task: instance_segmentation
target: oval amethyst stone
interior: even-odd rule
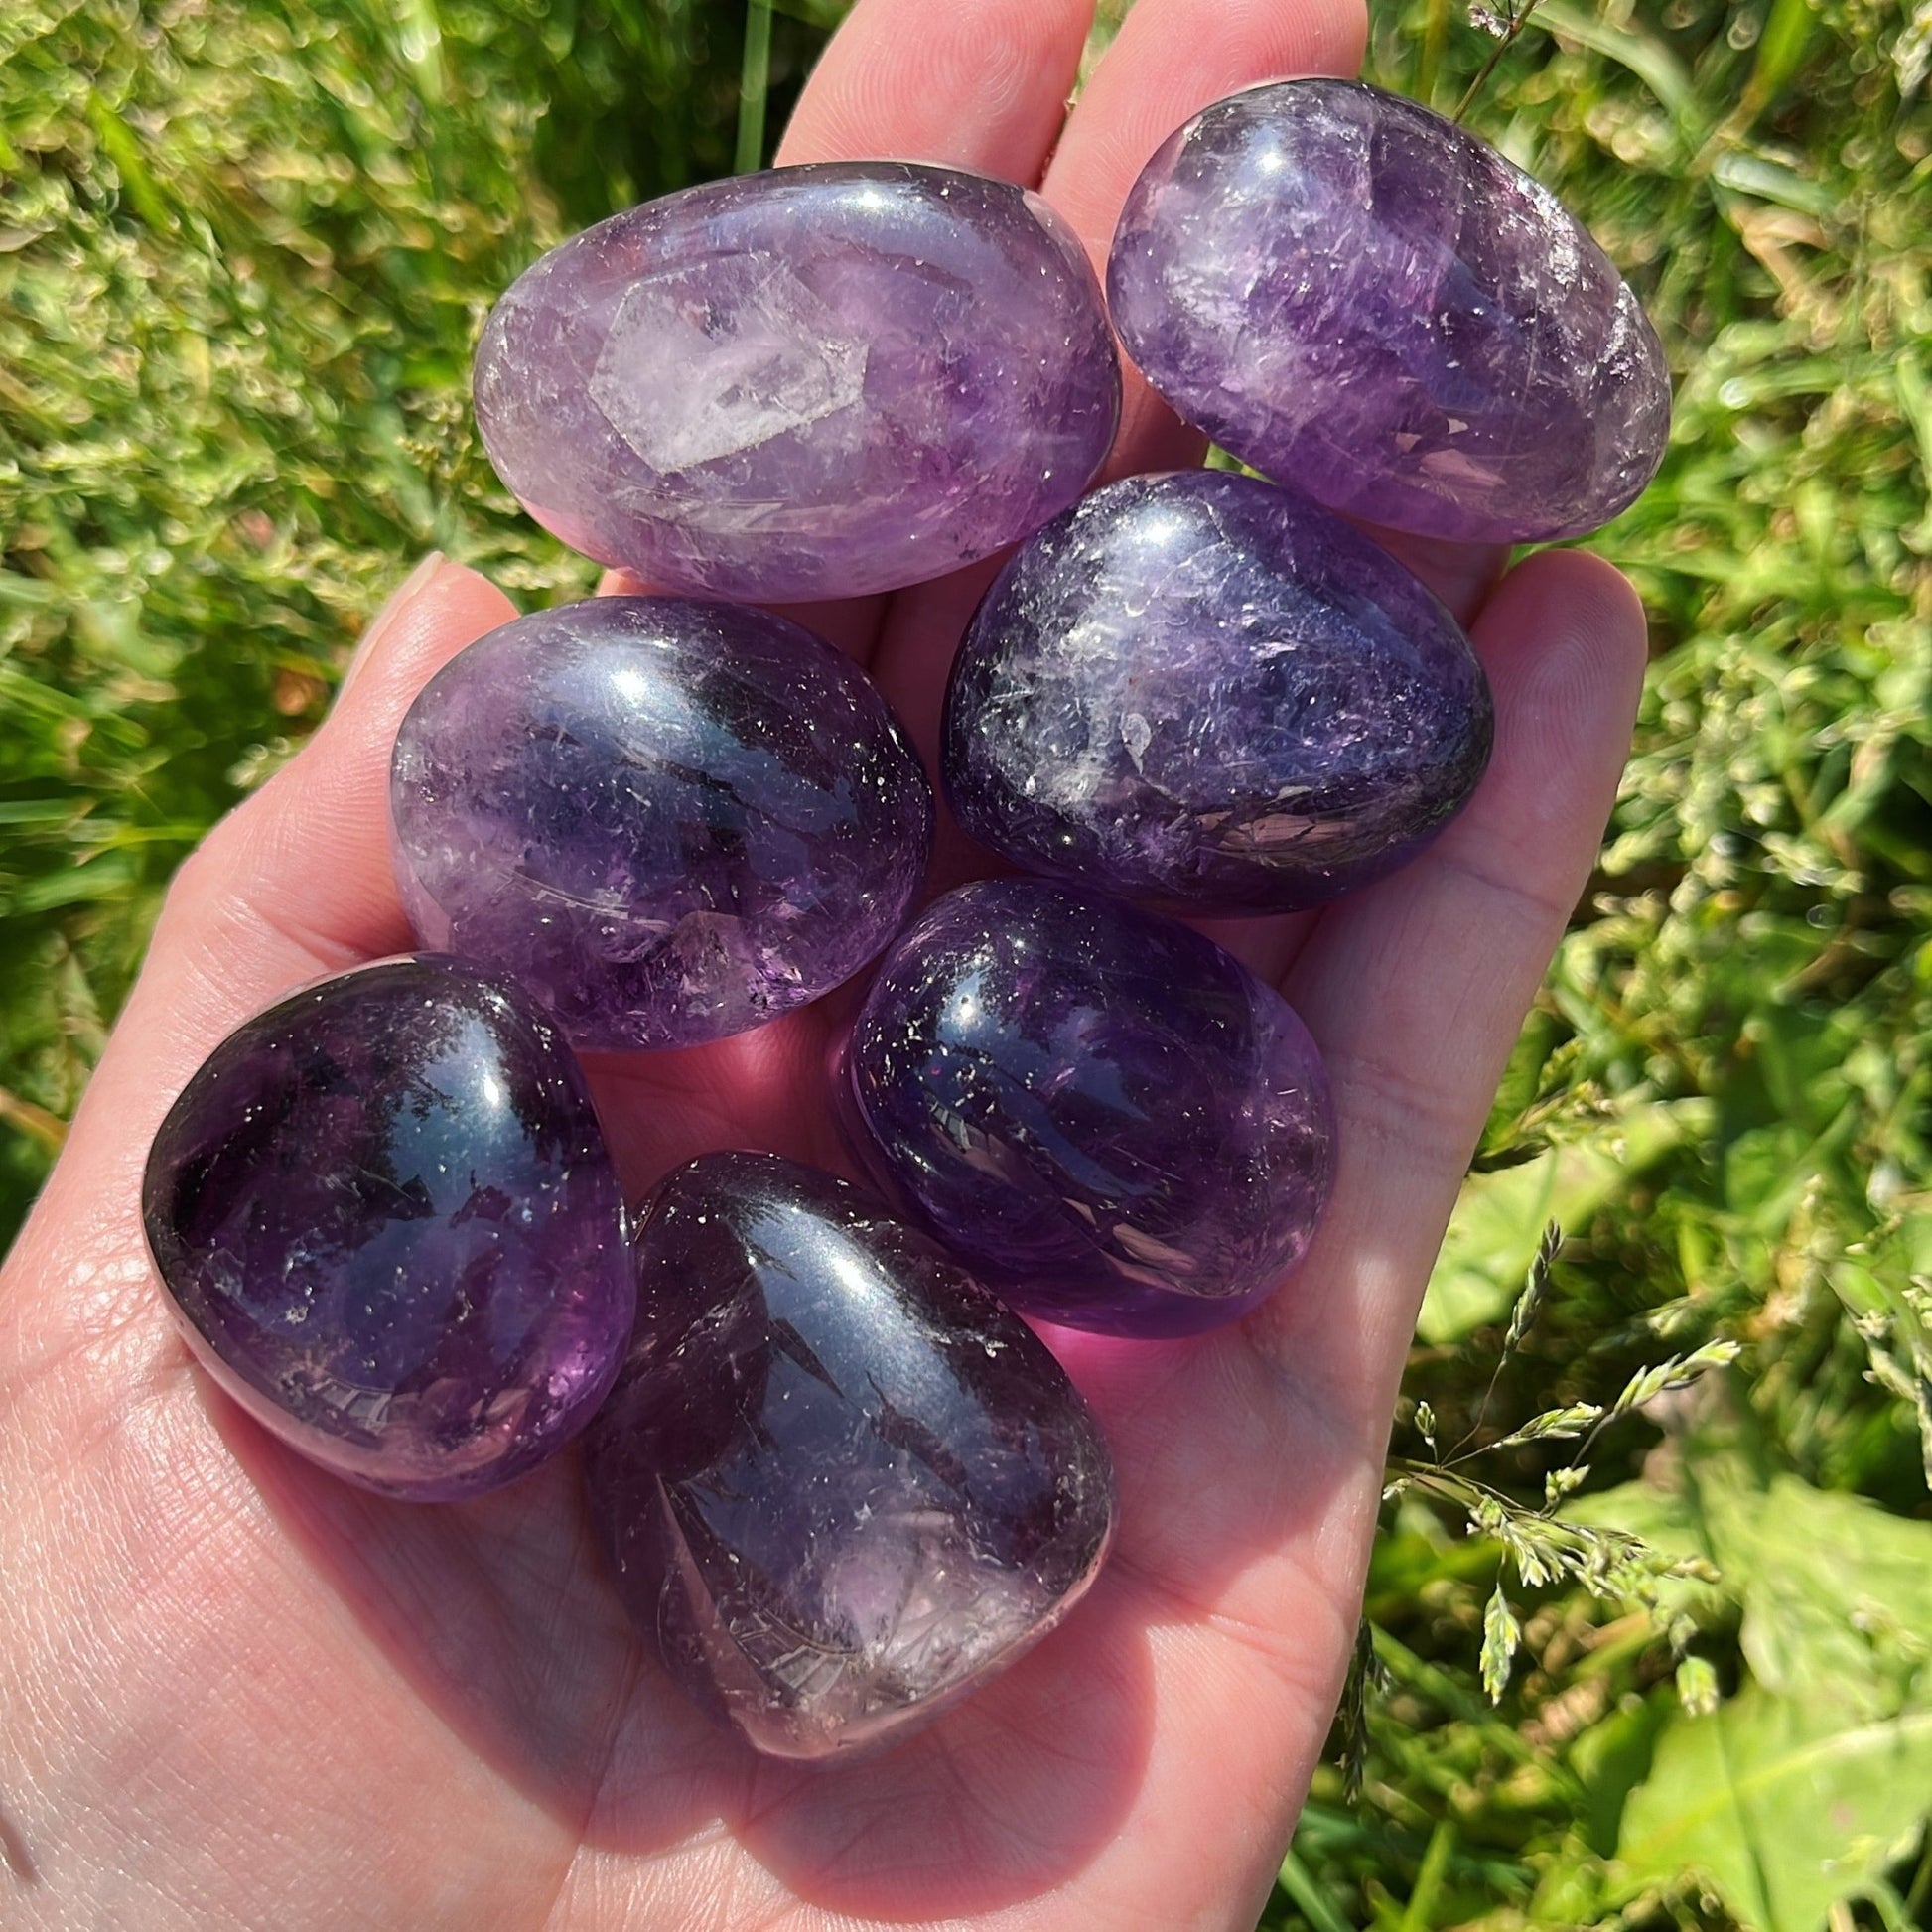
[[[1108,267],[1110,310],[1124,345],[1151,382],[1178,411],[1247,463],[1334,507],[1388,526],[1459,540],[1517,543],[1592,531],[1637,498],[1661,462],[1669,425],[1669,378],[1660,343],[1630,289],[1583,226],[1546,189],[1472,134],[1423,107],[1357,82],[1309,78],[1255,88],[1209,106],[1161,147],[1127,197]]]
[[[163,1122],[148,1159],[142,1204],[148,1241],[192,1350],[217,1383],[259,1422],[308,1458],[369,1489],[416,1501],[466,1497],[512,1480],[552,1454],[579,1431],[612,1384],[629,1328],[634,1301],[620,1188],[577,1064],[551,1025],[511,987],[464,961],[423,956],[385,961],[314,985],[240,1027],[200,1067]]]
[[[753,1028],[829,991],[870,959],[899,925],[922,880],[933,821],[930,792],[916,757],[867,676],[843,654],[804,628],[760,610],[675,599],[594,599],[516,620],[474,643],[433,678],[408,712],[394,748],[391,792],[400,884],[420,941],[498,964],[532,988],[580,1048],[621,1049],[692,1044]]]
[[[1043,202],[1007,183],[932,166],[877,161],[786,168],[693,187],[611,217],[541,257],[497,303],[477,352],[474,389],[479,427],[498,474],[534,516],[576,548],[667,587],[754,599],[815,599],[885,590],[935,577],[1011,543],[1075,499],[1106,456],[1119,410],[1119,371],[1099,290],[1077,237]]]
[[[897,1740],[969,1693],[1058,1623],[1093,1581],[1111,1537],[1112,1468],[1093,1417],[1043,1344],[1009,1310],[867,1194],[830,1175],[765,1154],[705,1155],[666,1179],[636,1237],[638,1325],[616,1388],[585,1439],[590,1505],[628,1613],[685,1693],[766,1754],[812,1759]]]
[[[933,902],[884,958],[847,1043],[840,1101],[856,1148],[886,1187],[1017,1309],[1075,1326],[1144,1337],[1190,1333],[1234,1319],[1271,1293],[1305,1253],[1331,1187],[1335,1128],[1325,1071],[1306,1029],[1282,997],[1197,931],[1091,892],[1029,879],[972,883]]]
[[[979,841],[1029,869],[1090,882],[1155,904],[1204,914],[1295,911],[1389,873],[1441,830],[1481,778],[1492,741],[1491,696],[1471,646],[1445,606],[1386,553],[1328,511],[1249,477],[1205,471],[1126,480],[1094,493],[1020,548],[982,602],[954,662],[943,731],[943,780],[959,823]]]

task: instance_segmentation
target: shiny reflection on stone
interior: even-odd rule
[[[146,1235],[183,1330],[202,1365],[251,1415],[305,1456],[365,1487],[415,1500],[457,1499],[505,1483],[554,1453],[583,1426],[614,1378],[629,1326],[634,1296],[619,1185],[579,1069],[554,1028],[509,985],[463,961],[422,956],[386,961],[317,984],[245,1024],[217,1047],[171,1108],[149,1154],[143,1201]]]
[[[820,1172],[763,1154],[711,1154],[666,1179],[636,1236],[637,1326],[616,1388],[585,1439],[588,1491],[622,1601],[681,1689],[764,1753],[802,1759],[868,1749],[903,1737],[1007,1665],[1064,1617],[1094,1578],[1112,1533],[1112,1470],[1093,1417],[1042,1343],[1007,1308],[868,1194]]]
[[[874,686],[852,661],[808,630],[760,610],[671,598],[601,598],[530,615],[480,638],[434,678],[408,712],[395,747],[390,789],[399,882],[420,942],[499,964],[532,988],[580,1048],[625,1049],[698,1043],[752,1028],[828,992],[869,960],[899,925],[923,878],[932,824],[931,795],[917,759]]]
[[[1435,836],[1468,797],[1486,767],[1493,728],[1490,692],[1470,644],[1445,606],[1387,553],[1320,506],[1243,475],[1200,471],[1125,480],[1094,493],[1021,547],[982,602],[954,662],[943,732],[943,780],[960,825],[990,848],[1033,870],[1082,880],[1167,908],[1208,914],[1299,910],[1387,874]]]
[[[975,882],[933,902],[884,957],[846,1045],[840,1097],[850,1138],[884,1187],[1018,1309],[1061,1322],[1131,1336],[1182,1335],[1233,1320],[1275,1290],[1305,1253],[1331,1187],[1335,1127],[1325,1070],[1307,1031],[1282,997],[1197,931],[1091,892],[1030,879]]]
[[[1331,506],[1391,527],[1466,541],[1517,542],[1572,536],[1596,528],[1636,498],[1660,464],[1670,423],[1669,377],[1661,345],[1634,295],[1588,233],[1548,191],[1475,136],[1415,103],[1350,80],[1303,79],[1258,87],[1210,105],[1158,150],[1127,198],[1112,248],[1108,285],[1111,314],[1129,354],[1170,404],[1254,468]]]
[[[611,217],[546,254],[503,295],[484,331],[474,371],[478,424],[499,475],[535,517],[577,548],[670,588],[759,599],[814,599],[878,591],[932,578],[1004,547],[1077,498],[1107,453],[1119,411],[1119,370],[1099,289],[1078,238],[1042,201],[1006,182],[931,166],[870,160],[783,169],[696,186]]]

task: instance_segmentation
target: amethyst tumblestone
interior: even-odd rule
[[[1210,105],[1160,148],[1128,196],[1108,267],[1110,311],[1128,352],[1170,404],[1251,466],[1335,507],[1387,526],[1458,540],[1512,542],[1573,536],[1598,527],[1636,498],[1657,469],[1669,428],[1670,392],[1663,350],[1635,296],[1588,233],[1547,190],[1475,136],[1420,105],[1354,81],[1305,79],[1259,87]]]
[[[1324,1067],[1307,1030],[1281,996],[1198,931],[1095,893],[1035,880],[1010,879],[969,884],[929,905],[885,956],[845,1047],[839,1102],[849,1137],[882,1185],[1016,1308],[1060,1322],[1129,1336],[1194,1333],[1235,1318],[1276,1289],[1305,1253],[1330,1189],[1336,1130]]]
[[[1328,510],[1249,477],[1201,471],[1125,480],[1096,492],[1021,546],[981,604],[955,660],[943,729],[943,779],[959,823],[984,844],[1031,870],[1083,880],[1149,903],[1206,914],[1295,911],[1388,873],[1439,832],[1469,795],[1484,770],[1493,735],[1490,692],[1468,641],[1447,609],[1399,563]]]
[[[541,257],[498,302],[479,346],[474,379],[479,426],[497,473],[537,519],[577,548],[668,588],[752,599],[815,599],[879,591],[932,578],[1006,546],[1077,498],[1107,453],[1119,410],[1119,369],[1098,286],[1077,237],[1044,203],[1012,184],[933,166],[875,161],[786,168],[693,187],[611,217]]]
[[[394,747],[391,799],[400,886],[421,943],[490,961],[522,979],[581,1048],[622,1049],[693,1044],[750,1029],[824,994],[870,960],[901,922],[923,878],[933,819],[930,791],[917,759],[874,686],[848,657],[793,622],[757,609],[665,597],[591,599],[517,620],[475,642],[431,680],[409,711]]]
[[[591,1507],[627,1612],[686,1694],[768,1755],[815,1759],[896,1741],[976,1688],[1059,1622],[1092,1582],[1111,1538],[1112,1467],[1093,1417],[1045,1347],[1012,1311],[868,1194],[830,1175],[766,1154],[706,1155],[668,1177],[635,1238],[639,1317],[617,1387],[585,1439]]]
[[[244,1024],[212,1052],[168,1113],[150,1152],[142,1200],[148,1241],[192,1351],[218,1384],[259,1422],[309,1459],[369,1489],[412,1500],[457,1499],[504,1484],[553,1454],[587,1422],[617,1374],[635,1303],[620,1187],[578,1066],[554,1028],[515,988],[463,960],[421,956],[388,960],[317,984]]]

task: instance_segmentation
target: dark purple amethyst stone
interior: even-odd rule
[[[1008,545],[1077,498],[1107,453],[1119,411],[1120,374],[1099,289],[1079,239],[1045,203],[1008,182],[910,162],[863,161],[789,168],[695,186],[611,217],[541,257],[500,299],[477,350],[477,421],[497,473],[536,518],[575,547],[667,588],[761,600],[816,599],[880,591],[935,577]]]
[[[923,880],[932,823],[931,793],[916,756],[863,670],[815,634],[762,610],[667,598],[601,598],[527,616],[485,635],[439,672],[410,708],[394,749],[391,797],[401,889],[420,942],[488,961],[514,974],[543,1001],[579,1048],[623,1049],[691,1044],[742,1032],[822,996],[865,964],[898,927]]]
[[[1331,1188],[1335,1127],[1326,1075],[1313,1041],[1283,998],[1198,931],[1094,893],[1031,879],[969,884],[932,903],[887,953],[849,1037],[840,1098],[854,1145],[889,1191],[1015,1307],[1058,1322],[1132,1336],[1176,1336],[1232,1321],[1276,1289],[1305,1253]]]
[[[579,1432],[612,1384],[629,1327],[634,1298],[620,1189],[578,1065],[552,1026],[510,985],[462,960],[424,956],[387,960],[317,984],[241,1026],[201,1066],[167,1116],[150,1151],[142,1202],[148,1241],[186,1337],[204,1368],[256,1420],[309,1459],[369,1489],[412,1500],[454,1500],[504,1484],[543,1461]]]
[[[1415,103],[1356,82],[1313,77],[1258,87],[1210,105],[1160,148],[1128,196],[1112,247],[1108,301],[1124,345],[1153,385],[1182,414],[1251,466],[1336,508],[1391,527],[1466,541],[1517,542],[1572,536],[1597,528],[1638,496],[1660,464],[1670,423],[1669,379],[1662,348],[1635,296],[1587,232],[1548,191],[1471,133]]]
[[[684,1692],[763,1753],[815,1759],[897,1740],[982,1684],[1062,1619],[1095,1577],[1112,1533],[1112,1468],[1094,1418],[1042,1343],[1008,1309],[868,1194],[828,1174],[765,1154],[703,1156],[667,1178],[636,1237],[638,1323],[616,1388],[585,1439],[590,1504],[628,1613]]]
[[[1021,547],[982,602],[954,662],[943,731],[942,777],[959,823],[989,848],[1032,870],[1084,881],[1169,909],[1210,914],[1295,911],[1385,875],[1434,837],[1468,798],[1486,765],[1492,735],[1491,695],[1470,644],[1445,606],[1387,553],[1321,507],[1246,476],[1200,471],[1125,480],[1094,493]]]

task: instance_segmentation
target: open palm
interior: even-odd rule
[[[141,1240],[136,1201],[147,1141],[194,1066],[240,1020],[307,978],[407,946],[384,835],[387,750],[406,704],[442,661],[511,613],[500,593],[453,564],[419,573],[378,623],[336,710],[309,748],[189,861],[56,1174],[0,1280],[0,1916],[10,1927],[814,1927],[855,1920],[1077,1928],[1249,1926],[1266,1892],[1333,1709],[1357,1614],[1391,1405],[1419,1295],[1504,1056],[1591,860],[1625,746],[1643,652],[1641,613],[1617,574],[1582,554],[1544,553],[1497,581],[1495,554],[1405,551],[1470,623],[1497,697],[1496,757],[1472,805],[1421,862],[1321,913],[1215,929],[1298,1007],[1329,1059],[1341,1118],[1339,1186],[1313,1255],[1285,1293],[1230,1330],[1164,1345],[1050,1336],[1105,1424],[1121,1473],[1120,1540],[1109,1568],[1071,1621],[984,1693],[885,1759],[818,1770],[761,1762],[683,1704],[626,1629],[586,1531],[573,1455],[492,1497],[455,1508],[397,1505],[340,1485],[283,1452],[190,1369]],[[1354,70],[1364,27],[1358,0],[1142,0],[1071,115],[1066,112],[1092,0],[861,0],[801,101],[782,158],[922,157],[1040,184],[1100,257],[1133,173],[1171,129],[1208,100],[1266,77]],[[747,1145],[839,1165],[825,1110],[824,1048],[848,996],[719,1046],[592,1064],[602,1109],[633,1194],[697,1151]],[[800,614],[868,663],[930,761],[946,665],[986,571],[894,597]],[[1197,462],[1200,446],[1132,382],[1111,475]],[[934,886],[970,875],[972,852],[943,830]]]

